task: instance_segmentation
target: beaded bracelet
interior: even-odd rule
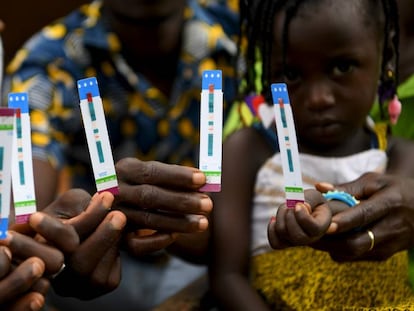
[[[348,193],[343,191],[339,191],[335,190],[336,191],[329,191],[325,193],[323,193],[323,196],[328,200],[336,200],[341,201],[348,205],[350,207],[352,207],[358,204],[359,204],[359,199],[358,201],[355,197]]]

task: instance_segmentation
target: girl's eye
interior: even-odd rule
[[[344,74],[352,72],[355,67],[354,63],[350,61],[339,61],[334,64],[332,72],[334,76],[340,76]]]
[[[285,80],[286,78],[287,82],[296,82],[300,77],[299,71],[293,68],[291,68],[287,67],[284,72]]]

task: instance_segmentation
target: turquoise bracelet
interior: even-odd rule
[[[323,194],[326,200],[336,200],[341,201],[348,205],[350,207],[352,207],[358,204],[359,204],[359,202],[355,197],[348,193],[343,191],[338,191],[334,190],[336,191],[329,191]]]

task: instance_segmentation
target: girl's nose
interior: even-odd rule
[[[328,82],[323,79],[317,79],[319,80],[311,81],[307,82],[306,90],[305,95],[305,102],[308,108],[312,110],[323,110],[332,107],[335,103],[335,99],[331,88]]]

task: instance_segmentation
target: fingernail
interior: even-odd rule
[[[12,231],[7,231],[6,236],[6,237],[0,240],[2,245],[10,245],[11,242],[13,238],[13,233],[10,232]]]
[[[198,223],[200,231],[205,231],[208,227],[209,223],[207,218],[203,217],[201,218],[200,218]]]
[[[201,199],[201,210],[206,212],[210,212],[211,211],[213,207],[213,203],[211,199],[207,196]]]
[[[118,230],[122,230],[125,225],[125,220],[124,218],[119,216],[120,215],[114,214],[110,221],[110,222],[114,228],[114,229]]]
[[[43,302],[39,299],[36,298],[32,300],[30,304],[30,310],[35,311],[40,311],[43,306]]]
[[[305,201],[304,203],[303,201],[303,207],[307,210],[310,215],[312,211],[312,209],[309,203]]]
[[[1,247],[2,250],[6,255],[9,259],[10,260],[12,259],[12,255],[11,252],[8,247],[2,246],[4,247]]]
[[[201,171],[197,171],[193,173],[192,180],[193,184],[198,185],[204,185],[206,181],[206,177],[205,177],[204,173],[200,172]]]
[[[319,186],[320,185],[328,190],[334,190],[335,188],[333,184],[326,182],[319,182]]]
[[[296,212],[300,212],[301,210],[305,208],[303,203],[297,203],[295,206],[295,210]]]
[[[102,204],[105,209],[109,210],[111,209],[114,198],[112,194],[108,192],[104,192],[102,196]]]
[[[36,260],[32,264],[32,272],[34,276],[40,276],[42,275],[44,271],[44,267],[40,262]]]
[[[270,220],[270,223],[272,223],[276,222],[276,216],[272,216]]]
[[[331,234],[336,232],[338,228],[338,227],[337,223],[332,222],[329,227],[327,231],[328,234]]]
[[[33,224],[39,224],[43,221],[44,217],[44,214],[40,212],[35,212],[37,213],[33,213],[30,217],[30,223]]]

